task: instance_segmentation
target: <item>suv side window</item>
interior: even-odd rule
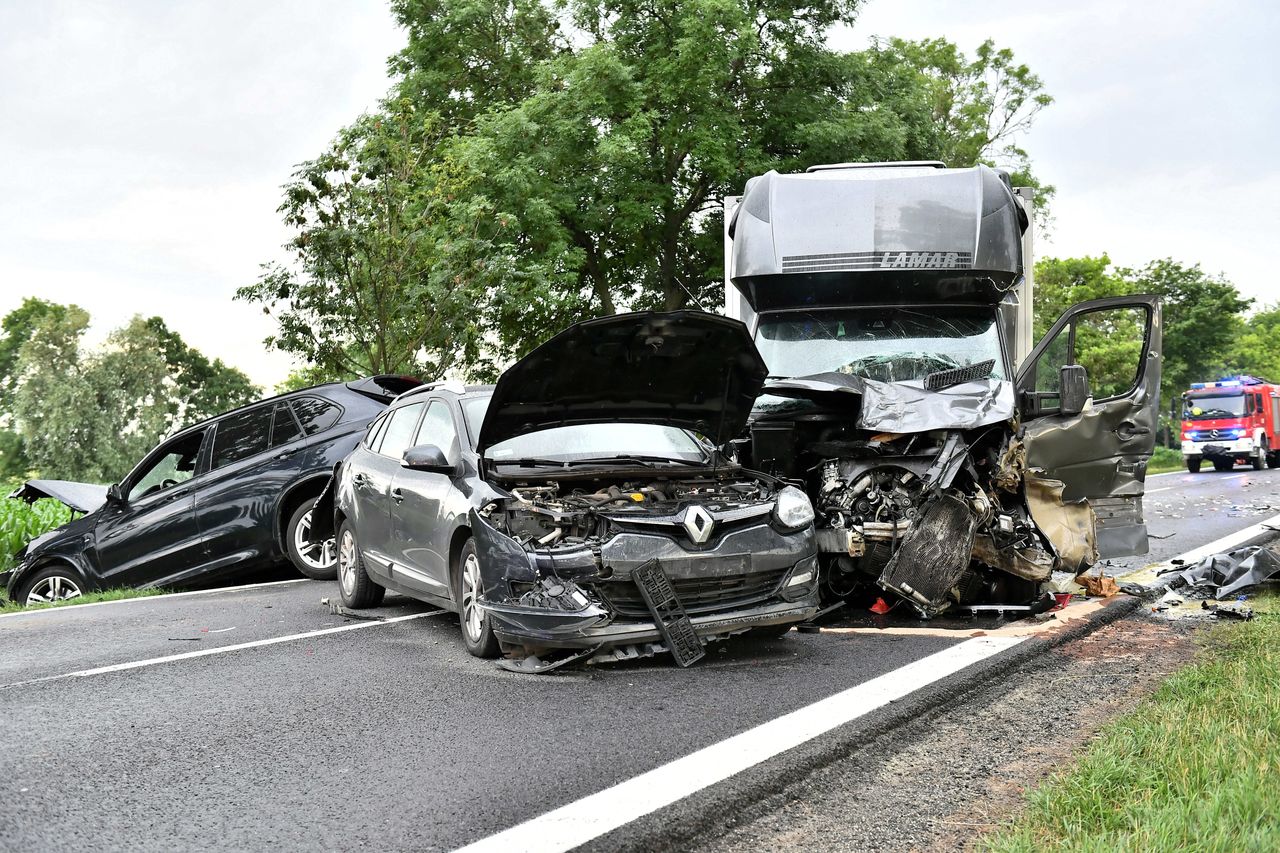
[[[449,403],[438,399],[431,402],[413,443],[415,445],[429,444],[434,445],[444,452],[447,459],[457,462],[457,434]]]
[[[336,423],[342,412],[341,407],[334,403],[317,397],[307,396],[298,398],[294,398],[291,402],[298,419],[307,435],[313,435],[328,428]]]
[[[198,431],[175,441],[162,449],[162,454],[154,460],[148,469],[140,473],[130,488],[127,499],[133,501],[181,484],[195,475],[205,431]]]
[[[275,404],[271,437],[271,447],[278,447],[289,443],[302,437],[302,432],[289,406],[285,402]]]
[[[211,467],[217,469],[250,457],[267,450],[272,426],[272,407],[260,406],[244,412],[226,417],[217,423]]]
[[[378,451],[382,454],[398,460],[402,458],[404,451],[410,447],[421,416],[425,407],[425,403],[417,403],[392,410]]]
[[[382,431],[389,419],[388,414],[383,414],[374,420],[368,428],[364,442],[365,447],[376,452],[380,441]]]

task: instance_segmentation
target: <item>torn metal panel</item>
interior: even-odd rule
[[[1210,555],[1181,573],[1180,577],[1182,582],[1193,589],[1208,593],[1214,598],[1221,600],[1231,598],[1247,588],[1258,585],[1280,574],[1280,557],[1271,549],[1259,546],[1251,546],[1226,553]]]
[[[51,498],[61,502],[74,511],[88,514],[101,507],[105,502],[108,489],[106,485],[57,480],[34,479],[27,481],[10,493],[9,497],[23,500],[29,503],[45,498]]]
[[[860,398],[861,406],[855,421],[858,427],[866,430],[899,433],[913,433],[939,429],[969,429],[1012,420],[1015,409],[1015,393],[1010,382],[990,378],[962,383],[939,390],[925,390],[923,379],[892,383],[879,381],[852,374],[830,372],[804,377],[771,380],[764,385],[766,393],[784,397],[811,397],[818,400],[854,396]]]
[[[1078,573],[1095,564],[1098,559],[1095,512],[1086,500],[1066,501],[1063,496],[1065,486],[1061,481],[1030,475],[1025,479],[1025,492],[1028,509],[1039,530],[1049,542],[1058,557],[1053,569]]]
[[[926,615],[933,615],[945,608],[948,596],[968,567],[973,550],[976,519],[968,504],[956,497],[944,493],[927,506],[893,555],[880,578],[879,585],[904,597]]]
[[[974,559],[986,565],[1028,580],[1040,582],[1050,580],[1054,567],[1054,557],[1041,549],[1032,548],[998,547],[990,534],[984,533],[975,536],[972,555]]]

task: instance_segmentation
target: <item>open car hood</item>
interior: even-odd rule
[[[43,498],[51,498],[62,502],[74,511],[88,514],[99,508],[105,503],[108,486],[59,480],[29,480],[12,492],[9,497],[24,500],[31,503]]]
[[[856,426],[866,430],[896,433],[913,433],[939,429],[969,429],[1013,419],[1015,400],[1012,383],[989,378],[966,382],[940,390],[926,390],[920,382],[883,382],[854,375],[831,372],[796,378],[769,380],[764,393],[780,396],[838,403],[842,398],[861,402]]]
[[[558,426],[610,422],[649,423],[668,425],[696,431],[720,446],[744,429],[753,404],[763,385],[768,369],[741,321],[703,312],[686,310],[666,313],[644,312],[611,316],[577,323],[542,344],[503,373],[496,384],[477,441],[479,451],[516,436]]]

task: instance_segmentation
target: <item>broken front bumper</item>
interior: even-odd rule
[[[654,560],[673,585],[697,633],[704,638],[729,635],[753,628],[797,622],[810,618],[818,611],[818,571],[812,527],[785,534],[762,522],[727,531],[715,543],[700,550],[687,549],[674,536],[630,531],[616,535],[596,551],[587,546],[528,551],[472,512],[472,528],[478,548],[483,593],[480,599],[501,642],[533,647],[566,648],[662,643],[662,634],[631,576],[641,565]]]

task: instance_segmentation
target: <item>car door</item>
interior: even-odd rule
[[[401,468],[393,480],[390,496],[393,540],[395,544],[397,568],[405,584],[441,597],[450,597],[449,544],[452,530],[445,512],[454,485],[451,477],[445,474]],[[450,463],[457,464],[460,453],[458,431],[451,405],[447,400],[438,398],[430,401],[412,446],[431,444],[441,449]]]
[[[224,416],[215,423],[207,481],[197,493],[195,507],[209,553],[209,571],[236,570],[248,561],[259,561],[276,556],[276,507],[285,487],[296,477],[305,461],[305,438],[288,405],[277,400]]]
[[[398,555],[392,531],[390,494],[393,480],[400,472],[403,452],[411,446],[426,406],[423,401],[392,409],[369,454],[363,454],[351,471],[351,481],[359,511],[354,521],[356,536],[366,561],[375,563],[370,570],[376,575],[389,575]]]
[[[205,463],[203,449],[210,430],[196,430],[159,445],[120,485],[121,499],[109,499],[98,513],[99,520],[93,531],[96,557],[106,586],[141,586],[165,583],[182,577],[205,561],[206,555],[201,529],[195,517],[193,493],[202,482]]]
[[[1097,519],[1097,545],[1100,558],[1146,554],[1148,543],[1142,503],[1147,462],[1154,450],[1159,411],[1162,339],[1159,297],[1140,295],[1094,300],[1073,306],[1056,322],[1020,368],[1018,378],[1028,469],[1034,474],[1064,482],[1063,501],[1088,499]],[[1060,368],[1078,364],[1086,369],[1092,399],[1078,415],[1061,412]]]

